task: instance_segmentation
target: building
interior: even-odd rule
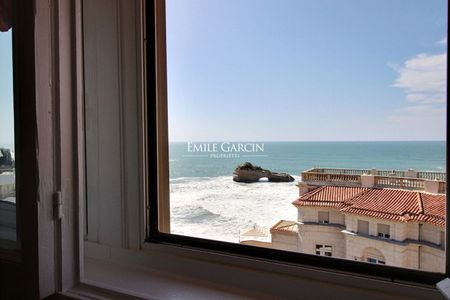
[[[279,249],[387,265],[438,272],[444,272],[445,258],[444,252],[445,236],[445,173],[402,171],[392,171],[333,169],[311,169],[302,173],[302,180],[299,184],[299,198],[292,203],[298,210],[298,218],[296,222],[283,220],[275,224],[270,231],[272,235],[272,247]]]

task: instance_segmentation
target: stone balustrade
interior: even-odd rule
[[[432,193],[445,193],[446,189],[446,174],[441,172],[429,172],[409,170],[405,171],[392,170],[362,169],[349,169],[327,168],[312,168],[301,173],[302,182],[313,185],[329,185],[355,187],[397,188],[402,189],[424,191]]]

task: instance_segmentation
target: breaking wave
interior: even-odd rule
[[[297,211],[291,204],[298,196],[298,189],[295,185],[300,177],[296,177],[296,181],[288,183],[279,183],[263,182],[247,184],[234,182],[231,176],[221,176],[217,177],[183,177],[170,179],[171,200],[171,231],[176,234],[233,242],[239,242],[239,230],[245,228],[256,226],[270,227],[280,219],[296,220]]]

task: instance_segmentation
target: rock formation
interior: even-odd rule
[[[295,180],[293,177],[286,173],[279,173],[264,169],[259,166],[255,166],[249,162],[245,162],[244,164],[241,164],[236,167],[233,173],[233,180],[237,182],[242,182],[249,183],[258,182],[262,178],[266,177],[271,182],[291,182]]]

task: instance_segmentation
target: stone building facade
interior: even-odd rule
[[[444,248],[445,242],[445,193],[431,193],[424,190],[418,190],[356,185],[348,186],[333,183],[317,185],[299,182],[300,197],[292,203],[298,210],[297,221],[280,221],[270,228],[272,248],[359,261],[436,272],[444,272],[445,264]]]

